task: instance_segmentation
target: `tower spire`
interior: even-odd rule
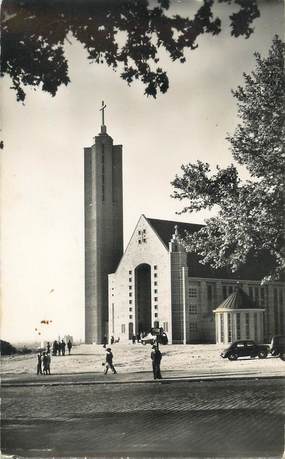
[[[102,101],[102,105],[100,109],[99,109],[102,113],[102,117],[101,132],[102,134],[106,134],[106,128],[104,118],[104,110],[105,110],[107,106],[106,105],[104,102],[105,101]]]

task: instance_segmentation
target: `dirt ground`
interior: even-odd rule
[[[218,345],[168,345],[160,347],[163,355],[161,369],[167,371],[181,371],[191,374],[198,374],[202,373],[213,374],[226,372],[230,373],[241,372],[253,372],[259,374],[285,375],[285,363],[278,358],[269,356],[265,359],[250,359],[246,358],[231,362],[226,359],[221,358],[220,353],[225,348]],[[70,355],[52,357],[51,370],[53,374],[66,374],[92,372],[102,372],[102,364],[105,360],[105,349],[100,345],[90,345],[82,344],[73,347]],[[150,357],[151,345],[131,344],[113,344],[112,349],[115,365],[120,373],[127,373],[147,371],[151,371],[151,362]],[[24,355],[18,355],[1,358],[1,373],[6,375],[35,374],[36,370],[37,358],[35,353]]]

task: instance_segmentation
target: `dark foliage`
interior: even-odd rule
[[[223,170],[217,166],[215,174],[210,169],[209,164],[200,162],[182,166],[182,175],[176,177],[172,184],[174,188],[173,198],[188,201],[182,212],[193,212],[218,206],[219,210],[217,216],[209,219],[205,227],[194,234],[187,237],[185,241],[188,248],[201,256],[204,263],[209,263],[213,268],[228,267],[235,273],[247,260],[268,253],[272,261],[266,264],[266,279],[279,279],[284,271],[285,263],[285,242],[284,238],[285,220],[285,196],[284,192],[285,160],[284,146],[285,142],[285,82],[284,63],[285,45],[276,35],[266,59],[256,53],[256,69],[250,75],[244,74],[244,84],[232,92],[237,101],[240,122],[232,136],[228,137],[234,159],[248,169],[252,179],[242,183],[234,164]]]
[[[17,352],[16,348],[9,343],[9,342],[2,340],[0,340],[1,355],[3,356],[12,355],[16,353]]]
[[[238,5],[239,10],[231,15],[231,34],[236,37],[241,35],[248,37],[253,31],[251,24],[259,15],[257,0],[204,0],[192,18],[168,15],[170,0],[158,0],[150,3],[146,0],[3,0],[1,17],[2,31],[2,59],[1,76],[10,75],[12,82],[12,87],[16,92],[18,102],[26,100],[25,86],[39,87],[54,96],[60,86],[69,84],[68,64],[64,48],[65,41],[73,37],[81,43],[86,50],[89,61],[104,64],[120,72],[120,76],[130,85],[135,80],[142,81],[146,95],[156,97],[158,92],[165,93],[170,85],[167,74],[159,65],[159,49],[164,48],[172,61],[185,62],[184,50],[189,48],[193,50],[197,47],[197,39],[202,33],[218,34],[221,30],[221,19],[213,16],[213,6],[215,2]]]

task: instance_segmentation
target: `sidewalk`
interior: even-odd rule
[[[263,371],[231,372],[222,372],[210,373],[202,372],[198,373],[193,372],[191,373],[183,371],[164,371],[162,375],[164,379],[158,380],[154,380],[151,372],[139,372],[112,374],[105,375],[102,373],[95,373],[54,374],[46,376],[44,375],[11,375],[2,378],[2,387],[29,386],[45,386],[68,385],[121,384],[138,384],[143,383],[168,384],[172,383],[202,381],[234,380],[238,379],[242,380],[251,379],[276,379],[285,377],[285,372],[281,369],[280,371],[268,372]]]

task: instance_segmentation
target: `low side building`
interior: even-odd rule
[[[251,339],[258,339],[262,330],[265,342],[269,340],[273,334],[284,334],[285,330],[284,282],[271,282],[261,286],[261,280],[266,272],[266,260],[252,260],[235,274],[225,270],[214,270],[206,265],[202,265],[195,254],[187,252],[181,243],[180,237],[185,231],[192,232],[198,231],[202,225],[147,218],[142,214],[115,273],[109,274],[109,336],[119,337],[122,342],[128,342],[134,334],[147,333],[156,321],[167,332],[170,343],[216,343],[216,331],[214,311],[239,286],[259,308],[264,309],[263,324],[259,323],[256,336],[251,335]]]
[[[259,343],[264,341],[264,333],[263,329],[264,323],[264,308],[260,308],[238,285],[236,289],[226,300],[225,299],[218,308],[213,311],[215,313],[216,339],[217,344],[224,344],[231,343],[237,340],[249,339],[254,340]]]

